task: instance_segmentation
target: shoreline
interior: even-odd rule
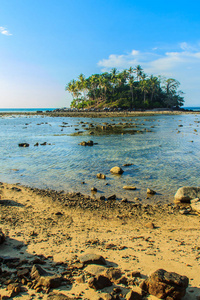
[[[34,262],[43,260],[41,267],[57,274],[63,273],[68,274],[65,279],[71,281],[64,284],[59,288],[53,288],[46,294],[43,289],[36,290],[30,287],[28,283],[22,285],[22,289],[17,298],[22,299],[48,299],[49,292],[65,294],[72,299],[106,299],[105,295],[112,292],[114,286],[98,291],[88,287],[88,282],[92,272],[98,268],[94,265],[78,268],[72,267],[76,264],[80,264],[79,257],[84,254],[91,253],[103,255],[110,266],[120,269],[123,275],[128,281],[128,286],[121,283],[117,284],[124,296],[119,299],[125,299],[127,292],[138,285],[147,276],[160,268],[189,277],[190,284],[183,300],[197,300],[196,296],[200,295],[200,282],[198,274],[200,261],[199,244],[199,229],[200,219],[198,214],[191,212],[187,215],[180,214],[179,207],[172,204],[147,205],[110,201],[95,200],[88,196],[77,193],[65,193],[52,190],[44,190],[13,184],[2,183],[0,187],[1,227],[6,236],[6,240],[0,247],[0,256],[17,257],[22,262],[18,270],[30,269]],[[141,273],[142,279],[133,279],[130,274],[132,271]],[[1,283],[1,289],[5,292],[5,285]],[[8,266],[1,265],[3,269],[9,270]],[[148,296],[148,299],[158,299],[153,296]]]
[[[200,114],[200,111],[176,111],[166,110],[156,111],[150,110],[148,111],[126,111],[100,112],[90,112],[92,111],[83,112],[77,111],[79,112],[56,112],[52,111],[46,112],[0,112],[0,117],[6,116],[17,115],[35,116],[36,115],[54,117],[70,117],[97,118],[101,118],[122,117],[133,117],[163,115],[173,115],[196,114]]]

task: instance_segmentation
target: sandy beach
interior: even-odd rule
[[[199,299],[200,291],[199,268],[200,251],[199,244],[199,231],[200,219],[198,214],[191,212],[186,215],[181,215],[179,207],[172,204],[158,205],[153,206],[130,203],[121,203],[112,200],[108,201],[94,200],[88,196],[84,196],[79,193],[65,194],[61,192],[41,190],[17,185],[2,183],[0,187],[1,198],[0,202],[1,216],[1,228],[6,237],[5,241],[0,246],[0,253],[2,274],[0,278],[1,289],[0,293],[2,297],[7,294],[6,288],[10,282],[20,283],[20,291],[16,299],[46,299],[53,293],[54,297],[48,299],[56,299],[55,294],[62,293],[72,299],[112,299],[107,295],[118,294],[118,298],[113,299],[125,299],[128,292],[140,285],[145,278],[158,269],[164,269],[169,272],[174,272],[189,277],[189,286],[184,299]],[[35,288],[30,275],[33,264],[38,264],[47,271],[55,275],[62,276],[62,284],[56,288],[48,288],[43,287]],[[116,268],[120,270],[121,274],[117,282],[112,282],[112,286],[97,290],[89,287],[88,283],[91,277],[105,271],[105,268]],[[80,263],[80,257],[89,253],[101,255],[106,260],[106,267]],[[158,299],[154,296],[147,295],[145,299]],[[140,274],[141,278],[134,277],[135,272]],[[19,271],[23,271],[20,277]],[[28,270],[23,274],[24,269]]]

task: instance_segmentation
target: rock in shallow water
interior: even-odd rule
[[[124,171],[120,168],[120,167],[116,166],[112,168],[111,168],[110,172],[114,174],[123,174]]]

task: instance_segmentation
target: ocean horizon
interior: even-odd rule
[[[0,112],[29,112],[44,111],[52,111],[58,108],[0,108]]]

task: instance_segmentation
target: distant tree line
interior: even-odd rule
[[[141,66],[137,65],[135,68],[131,67],[120,72],[115,67],[109,72],[105,72],[101,74],[94,74],[87,78],[82,74],[80,74],[77,80],[71,80],[66,86],[66,91],[70,92],[73,98],[71,103],[71,107],[78,108],[88,108],[93,107],[97,108],[112,107],[136,109],[159,108],[165,107],[170,108],[183,106],[184,103],[183,92],[178,89],[180,84],[176,79],[170,78],[167,79],[160,76],[149,75],[145,74]]]

